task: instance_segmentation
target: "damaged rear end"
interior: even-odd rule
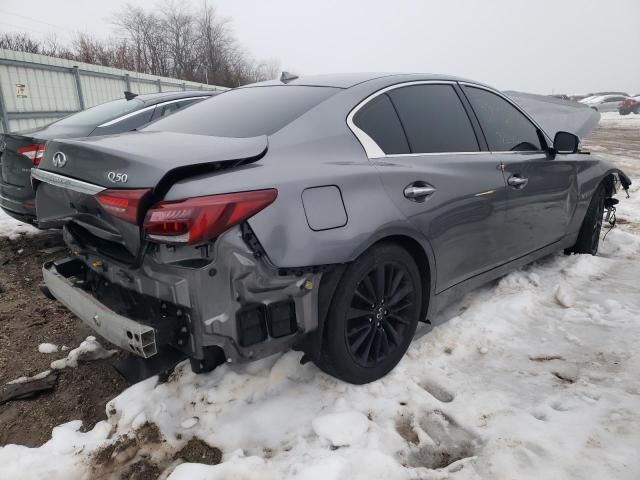
[[[174,183],[210,172],[212,182],[224,183],[224,173],[260,160],[268,150],[267,137],[227,138],[164,132],[144,132],[101,138],[49,142],[40,167],[32,172],[39,222],[42,227],[62,226],[64,239],[72,253],[70,257],[43,265],[44,280],[50,292],[100,335],[121,348],[148,359],[168,346],[193,359],[194,369],[205,369],[213,357],[234,361],[253,360],[290,347],[306,332],[316,327],[314,284],[317,272],[282,272],[269,263],[247,220],[275,202],[278,193],[275,187],[165,201],[164,197]]]

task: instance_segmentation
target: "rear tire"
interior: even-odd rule
[[[203,359],[190,358],[190,363],[192,372],[198,374],[211,372],[218,366],[226,362],[226,357],[222,348],[215,346],[203,347]]]
[[[584,219],[575,245],[564,252],[568,254],[574,253],[581,254],[587,254],[596,255],[598,250],[601,231],[604,213],[604,207],[606,196],[605,184],[600,184],[594,193],[588,208]]]
[[[375,246],[363,254],[345,270],[335,291],[326,320],[321,354],[317,365],[326,372],[344,381],[355,384],[369,383],[382,377],[394,368],[405,353],[413,338],[419,319],[423,295],[421,277],[415,261],[406,250],[395,244],[386,243]]]

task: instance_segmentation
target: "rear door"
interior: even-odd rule
[[[474,275],[490,269],[500,263],[506,198],[504,178],[497,162],[484,148],[483,140],[479,138],[454,82],[412,82],[411,84],[399,85],[380,93],[359,109],[353,117],[353,123],[371,139],[381,151],[378,155],[369,155],[378,167],[385,188],[392,201],[429,240],[436,258],[436,292],[441,291]]]
[[[490,150],[495,158],[501,162],[507,184],[507,207],[503,246],[505,257],[511,260],[522,256],[560,240],[565,235],[576,201],[576,174],[575,163],[566,156],[558,155],[554,160],[545,149],[543,133],[518,108],[505,98],[492,91],[478,86],[464,85],[463,89],[480,123]]]

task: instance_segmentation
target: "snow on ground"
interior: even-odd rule
[[[603,112],[601,114],[600,125],[605,127],[626,128],[640,128],[640,115],[636,114],[621,115],[616,112]]]
[[[8,237],[11,239],[15,239],[24,234],[31,235],[41,232],[38,229],[28,224],[24,223],[12,218],[0,209],[0,237]]]
[[[76,348],[71,350],[65,358],[59,359],[52,362],[50,366],[53,369],[57,370],[69,367],[76,368],[79,361],[87,361],[108,358],[116,352],[115,350],[106,350],[94,336],[89,336]]]
[[[58,352],[59,348],[57,345],[49,343],[43,343],[38,345],[38,352],[46,354],[50,354]]]
[[[42,379],[48,376],[51,372],[51,370],[46,370],[44,371],[39,373],[35,375],[29,377],[27,376],[23,376],[8,382],[7,381],[7,385],[23,383],[29,382],[30,381]]]
[[[160,461],[169,449],[177,450],[193,435],[224,451],[223,463],[213,466],[189,463],[171,466],[170,480],[217,479],[453,479],[640,479],[640,258],[640,233],[622,224],[607,235],[598,257],[553,255],[470,294],[456,309],[450,320],[415,341],[398,367],[382,380],[365,386],[351,386],[323,374],[313,364],[300,365],[300,353],[291,352],[245,366],[224,365],[209,374],[194,375],[185,362],[165,384],[155,377],[134,385],[107,404],[108,419],[84,434],[78,421],[55,427],[51,440],[37,450],[13,444],[0,449],[0,478],[92,478],[90,455],[150,421],[158,426],[168,442],[148,451],[150,461]],[[634,183],[629,201],[622,199],[618,214],[630,222],[640,222],[640,181]]]

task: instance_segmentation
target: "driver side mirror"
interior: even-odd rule
[[[558,131],[555,136],[553,146],[554,153],[559,154],[573,154],[578,152],[579,146],[579,138],[575,135],[568,132]]]

